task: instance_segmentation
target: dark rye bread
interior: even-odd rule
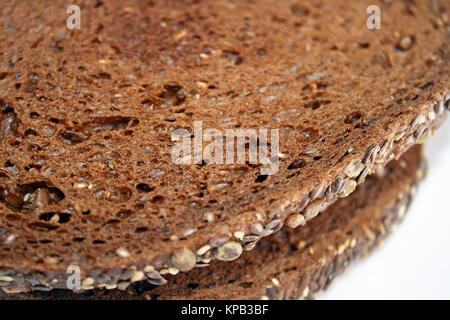
[[[312,298],[314,293],[327,287],[334,277],[344,271],[352,260],[366,255],[374,248],[382,243],[385,236],[390,233],[403,217],[415,191],[417,181],[425,175],[426,166],[419,147],[415,147],[399,160],[389,164],[382,176],[372,175],[350,196],[335,203],[305,227],[296,229],[286,228],[268,238],[261,241],[252,252],[245,252],[242,257],[233,263],[213,261],[209,267],[195,269],[191,272],[169,277],[167,285],[157,287],[142,281],[130,285],[127,291],[96,289],[78,293],[58,289],[47,292],[39,292],[11,295],[2,294],[0,298],[15,299],[275,299]]]
[[[161,274],[182,272],[215,259],[231,260],[254,247],[257,240],[279,230],[284,223],[294,227],[315,216],[322,205],[348,195],[377,166],[382,166],[417,142],[421,142],[445,119],[449,106],[448,1],[324,1],[196,1],[81,1],[81,30],[66,29],[67,1],[1,1],[0,97],[1,101],[0,140],[0,246],[1,286],[11,287],[16,274],[26,274],[22,290],[64,287],[65,272],[70,263],[80,265],[88,288],[146,276],[154,284],[166,283]],[[202,120],[204,128],[264,128],[280,130],[280,168],[276,175],[260,177],[260,167],[247,165],[177,165],[171,162],[171,132],[179,127],[191,130],[196,120]],[[373,31],[366,29],[367,5],[380,4],[382,29]]]

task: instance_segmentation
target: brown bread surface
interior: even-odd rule
[[[303,228],[294,229],[286,228],[268,238],[261,241],[253,251],[245,252],[241,258],[232,263],[213,261],[210,266],[193,270],[191,272],[169,277],[167,285],[158,287],[142,281],[131,284],[126,291],[97,289],[79,293],[58,289],[47,292],[38,292],[14,295],[0,294],[0,298],[7,299],[268,299],[291,299],[295,298],[308,299],[313,297],[314,293],[327,287],[336,275],[344,271],[351,261],[366,255],[386,237],[402,219],[416,190],[416,182],[426,174],[426,162],[421,156],[421,148],[415,147],[399,160],[390,163],[381,176],[372,175],[349,197],[338,201]]]
[[[213,260],[234,258],[254,247],[257,240],[279,230],[286,221],[290,225],[314,217],[319,208],[349,194],[372,171],[399,156],[416,142],[422,142],[444,121],[449,109],[449,5],[448,1],[376,2],[337,0],[292,1],[197,1],[162,1],[81,1],[81,30],[67,30],[67,1],[3,1],[0,7],[1,42],[0,69],[0,286],[16,290],[63,288],[66,268],[72,263],[81,267],[84,277],[95,279],[90,286],[112,287],[141,273],[156,285],[166,283],[161,273],[185,271]],[[228,128],[280,129],[280,168],[276,175],[261,176],[259,165],[177,165],[171,161],[171,132],[179,127],[192,131],[194,121],[202,120],[204,128],[215,128],[223,132]],[[367,30],[367,6],[374,2],[381,7],[382,30]]]

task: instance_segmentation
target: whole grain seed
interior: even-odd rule
[[[203,255],[211,249],[211,246],[207,244],[208,245],[205,245],[198,249],[196,253],[197,253],[198,256],[202,256]]]
[[[388,148],[392,147],[391,146],[391,141],[386,141],[381,148],[379,152],[379,153],[382,158],[386,155]]]
[[[287,218],[286,223],[289,227],[294,228],[298,227],[300,225],[304,224],[305,220],[306,221],[304,216],[301,214],[294,214]]]
[[[398,215],[399,219],[402,219],[404,216],[406,212],[407,208],[407,206],[406,205],[402,205],[398,210]]]
[[[168,269],[160,269],[159,272],[161,275],[167,275],[169,273]]]
[[[196,231],[196,229],[189,229],[185,231],[184,230],[183,235],[185,237],[187,237],[195,233]]]
[[[429,139],[430,135],[430,130],[428,129],[424,131],[416,141],[417,144],[422,144],[424,143]]]
[[[207,267],[210,265],[207,263],[198,263],[197,262],[196,267],[201,268]]]
[[[441,115],[443,113],[444,109],[444,103],[442,100],[438,102],[434,105],[433,109],[434,111],[437,115]]]
[[[237,231],[235,232],[234,233],[234,237],[240,240],[243,240],[241,239],[245,236],[245,232],[241,231]]]
[[[14,279],[13,277],[9,276],[0,276],[0,281],[8,282],[12,282]]]
[[[259,223],[255,223],[250,226],[250,232],[256,234],[260,235],[264,230],[263,226]]]
[[[168,269],[168,273],[172,275],[177,275],[179,272],[179,270],[173,267],[169,267]]]
[[[346,248],[345,244],[341,244],[338,248],[337,250],[337,254],[340,255],[344,252]]]
[[[365,156],[363,158],[363,163],[367,165],[368,164],[371,162],[371,158],[375,148],[376,148],[376,144],[371,144],[367,149]]]
[[[418,116],[413,122],[412,127],[415,128],[422,124],[426,122],[426,120],[425,115],[422,114]]]
[[[310,155],[316,153],[318,150],[315,148],[313,148],[309,150],[305,153],[308,155]]]
[[[352,180],[348,180],[345,184],[345,185],[342,189],[342,191],[337,195],[342,198],[346,197],[352,193],[355,189],[357,185],[356,181]]]
[[[221,261],[232,261],[238,258],[242,253],[242,247],[240,243],[232,241],[230,241],[226,243],[219,247],[214,250],[214,254],[215,258]]]
[[[271,280],[273,284],[277,287],[279,287],[281,285],[279,281],[277,280],[279,279],[273,278]]]
[[[9,276],[13,274],[14,272],[14,270],[6,268],[0,268],[0,276],[4,276],[8,275]]]
[[[144,276],[145,278],[144,272],[140,271],[136,271],[130,279],[132,283],[133,282],[140,281],[144,279]]]
[[[266,226],[267,231],[268,230],[270,230],[273,232],[271,233],[276,232],[281,229],[281,228],[283,224],[281,220],[280,219],[276,219],[272,221]]]
[[[354,161],[346,168],[344,172],[348,177],[353,178],[357,177],[361,172],[364,168],[364,166],[361,160],[359,159],[358,159]]]
[[[23,199],[23,202],[28,202],[30,200],[31,194],[30,193],[26,193]]]
[[[125,258],[130,256],[130,254],[127,249],[126,249],[122,247],[116,250],[116,254],[120,256],[121,257]]]
[[[398,141],[402,139],[405,134],[405,132],[401,132],[397,133],[394,137],[394,141]]]
[[[252,242],[254,243],[249,243],[244,245],[243,249],[247,251],[249,251],[253,250],[256,245],[256,242]]]
[[[386,231],[383,225],[384,224],[380,224],[378,230],[379,228],[379,232],[383,235],[387,234],[386,233]]]
[[[210,212],[206,214],[206,221],[211,222],[215,221],[214,220],[214,216],[215,217],[213,213],[211,212]]]
[[[204,82],[199,81],[197,82],[196,83],[197,87],[201,88],[202,89],[206,89],[208,86],[208,84]]]
[[[358,184],[362,184],[365,180],[365,179],[370,172],[368,167],[365,167],[358,178],[357,182]]]
[[[119,280],[129,280],[134,274],[136,270],[136,268],[134,267],[130,267],[128,268],[123,270],[120,275],[119,278]]]
[[[187,31],[184,29],[175,34],[174,39],[176,41],[178,41],[187,36]]]
[[[218,237],[220,238],[215,238],[210,240],[210,243],[211,247],[215,248],[221,246],[225,243],[226,243],[228,239],[224,237]]]
[[[310,200],[308,195],[307,195],[299,202],[297,210],[300,211],[301,211],[309,204]]]
[[[317,204],[311,205],[305,209],[304,216],[306,220],[310,220],[317,216],[319,214],[321,207],[321,206],[318,202]]]
[[[345,181],[343,178],[339,177],[338,176],[332,185],[332,192],[339,193],[342,189],[344,187]]]
[[[363,228],[364,233],[366,236],[370,241],[374,241],[376,237],[374,233],[368,226],[364,225]]]
[[[261,238],[257,235],[248,235],[244,236],[241,240],[242,243],[249,243],[258,241]]]
[[[202,263],[210,263],[212,259],[212,258],[209,257],[207,258],[202,257],[200,260]]]
[[[7,245],[11,243],[15,240],[16,236],[13,234],[9,234],[11,235],[8,235],[4,241],[5,245],[6,243]]]
[[[149,265],[148,265],[144,267],[144,272],[146,273],[150,273],[156,270],[155,269],[153,266]]]
[[[413,43],[413,39],[409,36],[404,36],[406,37],[402,37],[397,44],[397,48],[403,51],[405,51],[411,48]]]
[[[36,191],[35,200],[35,204],[37,208],[42,209],[46,207],[49,203],[49,194],[46,190],[42,188],[38,188]]]
[[[311,201],[315,200],[317,198],[321,198],[323,195],[324,191],[326,188],[326,186],[324,185],[319,185],[321,186],[317,187],[311,192],[309,197]]]
[[[94,280],[92,277],[87,277],[89,278],[85,278],[82,282],[82,286],[84,287],[88,287],[93,285],[95,281]]]
[[[105,287],[105,289],[110,290],[116,289],[117,288],[117,284],[107,284]]]
[[[121,281],[123,282],[119,282],[117,285],[117,289],[123,291],[124,291],[129,287],[130,283],[131,282],[125,281]]]
[[[302,297],[305,298],[308,296],[309,292],[309,288],[307,285],[307,288],[306,286],[302,292]]]
[[[380,150],[380,146],[378,145],[376,145],[373,149],[371,154],[370,163],[374,163],[376,160],[378,156]]]
[[[430,111],[427,115],[428,119],[431,121],[435,120],[436,116],[436,114],[432,111]]]
[[[167,280],[162,277],[158,272],[154,271],[151,272],[147,273],[146,272],[147,280],[148,282],[154,285],[162,285],[167,283]]]

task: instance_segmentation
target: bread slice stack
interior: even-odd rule
[[[246,252],[235,262],[214,261],[208,267],[196,268],[190,272],[169,277],[166,285],[154,286],[145,281],[131,283],[126,290],[115,290],[97,289],[74,293],[69,290],[56,289],[49,292],[41,291],[17,294],[4,294],[0,297],[14,299],[177,299],[311,299],[315,292],[324,288],[355,259],[366,255],[386,237],[402,219],[416,191],[417,182],[424,177],[426,166],[420,147],[415,147],[400,160],[389,164],[383,174],[370,176],[354,193],[347,198],[339,200],[307,225],[299,229],[285,228],[265,239],[252,251]]]
[[[80,4],[81,29],[71,29],[65,1],[53,1],[34,3],[10,2],[2,5],[0,19],[6,30],[0,34],[4,49],[0,57],[0,282],[3,298],[22,297],[62,298],[66,297],[196,299],[308,298],[325,286],[354,259],[371,250],[403,216],[424,166],[419,147],[443,123],[449,111],[449,5],[446,1],[379,2],[381,29],[369,29],[370,10],[364,2],[332,1],[289,1],[283,2],[259,1],[202,1],[106,2],[84,1]],[[229,156],[224,143],[208,158],[208,134],[241,131],[258,133],[258,137],[236,142],[236,152],[244,151],[244,156],[217,157],[219,149]],[[80,286],[74,294],[67,286],[68,268],[76,266],[81,272]],[[191,141],[188,155],[175,152],[184,138]],[[270,152],[254,161],[250,155],[253,147]]]

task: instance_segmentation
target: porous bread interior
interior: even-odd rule
[[[87,270],[119,269],[154,262],[157,269],[168,266],[164,255],[184,246],[194,250],[213,238],[232,237],[231,233],[257,221],[254,212],[260,212],[263,223],[269,222],[268,211],[293,189],[306,195],[325,180],[333,180],[342,166],[362,157],[370,145],[384,143],[400,126],[409,126],[425,107],[447,92],[449,77],[448,21],[440,17],[449,10],[445,1],[387,2],[379,3],[382,8],[382,30],[370,31],[366,28],[366,3],[353,1],[320,1],[271,3],[264,1],[205,1],[150,2],[132,1],[125,7],[121,1],[80,1],[82,16],[81,30],[67,30],[66,1],[14,1],[2,4],[0,21],[5,30],[0,35],[3,51],[0,57],[0,97],[1,101],[0,162],[0,265],[25,273],[31,270],[64,272],[71,262]],[[257,128],[280,129],[280,150],[285,156],[276,175],[260,178],[260,167],[246,165],[204,165],[182,166],[173,164],[170,157],[172,131],[180,127],[191,131],[195,120],[202,120],[205,128]],[[400,49],[398,42],[408,36],[413,44],[407,49]],[[126,248],[127,257],[116,254],[118,248]],[[286,212],[279,212],[279,219],[286,219]]]

